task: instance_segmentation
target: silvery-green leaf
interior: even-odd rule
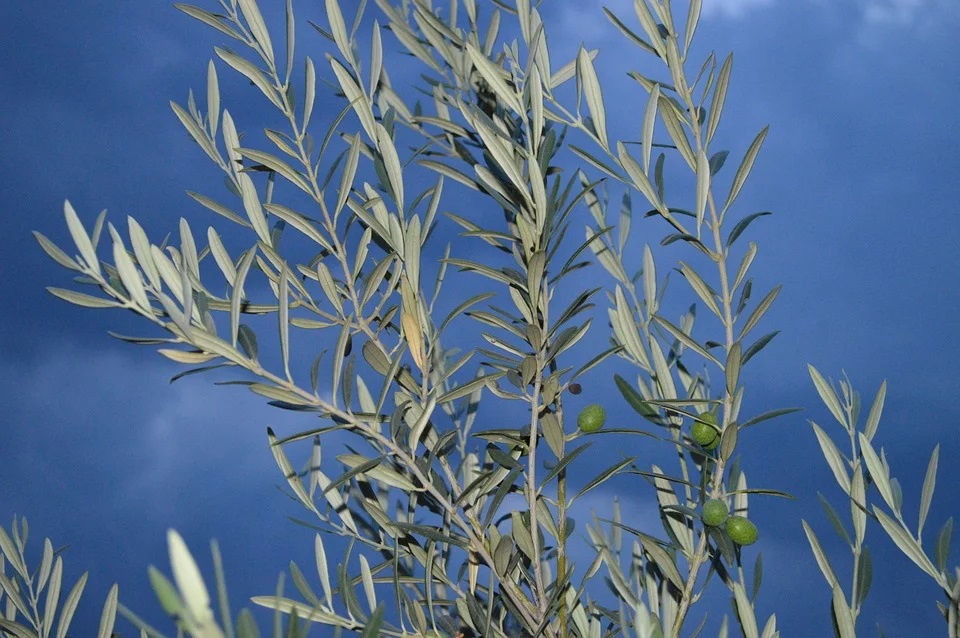
[[[748,149],[742,162],[738,169],[733,181],[727,200],[723,207],[723,211],[727,210],[736,198],[749,175],[764,140],[768,131],[768,127],[764,127],[761,131],[755,138]]]
[[[832,609],[834,620],[834,625],[837,631],[838,638],[856,638],[854,619],[840,586],[836,583],[833,587],[832,605]]]
[[[303,118],[301,128],[306,130],[310,121],[315,102],[316,94],[316,72],[314,64],[311,58],[307,55],[305,63],[305,80]]]
[[[338,0],[326,0],[326,12],[332,35],[335,43],[342,56],[349,61],[353,60],[352,52],[348,34],[340,6]]]
[[[657,498],[661,509],[661,515],[672,534],[680,543],[680,548],[686,558],[692,556],[694,552],[693,532],[685,516],[675,512],[665,511],[665,509],[679,505],[679,501],[673,488],[667,480],[663,478],[661,469],[653,464],[652,469],[655,476],[655,482]]]
[[[322,592],[326,603],[327,609],[333,610],[332,593],[325,550],[320,533],[315,535],[315,552],[318,575],[320,579]]]
[[[649,95],[645,108],[642,121],[641,136],[643,169],[645,174],[649,172],[654,130],[655,129],[657,110],[660,97],[660,84],[655,84]]]
[[[734,283],[733,290],[739,289],[745,278],[750,266],[755,258],[757,251],[757,244],[754,242],[750,242],[739,267]]]
[[[696,161],[696,206],[695,210],[698,232],[703,223],[706,209],[707,200],[710,192],[711,180],[711,168],[705,150],[701,149],[697,154]]]
[[[475,46],[468,42],[466,48],[470,59],[474,66],[496,95],[499,100],[516,113],[526,113],[523,108],[515,91],[509,86],[504,78],[502,69],[494,63]]]
[[[174,3],[175,7],[190,16],[237,40],[243,40],[242,36],[230,26],[224,23],[222,17],[194,6],[180,3]]]
[[[369,139],[375,142],[377,138],[375,121],[370,108],[369,101],[352,75],[338,60],[331,58],[330,63],[332,68],[343,91],[358,117]]]
[[[831,384],[827,382],[817,370],[813,366],[808,364],[808,371],[822,400],[837,420],[844,428],[848,427],[846,418],[844,412],[836,393]]]
[[[871,444],[861,432],[859,436],[860,450],[871,477],[888,507],[895,512],[899,512],[897,500],[888,470],[873,448]]]
[[[686,333],[663,317],[657,315],[653,317],[656,322],[663,327],[673,336],[685,346],[695,351],[706,360],[715,364],[720,368],[724,367],[717,358]]]
[[[654,365],[654,369],[656,377],[656,382],[660,389],[660,396],[669,399],[677,397],[676,387],[668,364],[661,348],[656,338],[651,338],[649,341],[651,353]]]
[[[702,0],[691,0],[688,10],[686,23],[684,31],[684,44],[683,51],[684,59],[687,55],[693,38],[700,20]]]
[[[945,572],[947,562],[949,555],[949,550],[951,542],[953,525],[953,518],[949,517],[938,534],[934,552],[937,567],[940,572]]]
[[[839,586],[839,582],[826,554],[821,546],[815,533],[805,520],[802,520],[802,525],[815,558],[822,573],[828,584],[831,588]]]
[[[877,430],[882,413],[886,394],[886,381],[882,381],[868,415],[863,431],[868,440],[872,441]]]
[[[86,266],[94,275],[99,276],[101,271],[94,247],[91,241],[74,209],[68,200],[64,201],[64,211],[68,229],[75,244]]]
[[[170,105],[178,119],[190,135],[206,154],[211,159],[218,163],[219,160],[219,154],[214,144],[200,124],[185,110],[181,106],[170,100]]]
[[[635,461],[637,457],[628,457],[608,467],[592,479],[586,483],[570,501],[571,504],[591,490],[607,481]]]
[[[113,255],[116,268],[124,287],[130,295],[132,301],[143,310],[149,310],[151,306],[146,294],[143,281],[140,274],[126,250],[121,238],[111,223],[109,227],[113,242]]]
[[[404,211],[404,192],[402,170],[396,148],[390,135],[380,123],[376,123],[375,128],[377,145],[383,159],[388,177],[390,188],[399,211]]]
[[[102,611],[98,634],[98,638],[111,638],[114,636],[113,629],[115,624],[118,602],[118,585],[114,584],[110,589]]]
[[[54,566],[54,554],[52,544],[48,537],[44,541],[44,546],[40,566],[37,574],[36,589],[38,593],[43,591],[46,586]],[[51,583],[51,590],[54,590],[52,598],[57,599],[59,596],[59,583],[54,587]],[[48,604],[51,597],[48,590],[47,600]],[[54,608],[56,604],[54,601]]]
[[[263,52],[267,61],[273,66],[275,61],[272,45],[267,28],[257,4],[256,0],[237,0],[242,14],[255,40]]]
[[[768,309],[770,308],[778,296],[782,286],[778,284],[758,303],[745,322],[740,332],[741,339],[749,333],[759,322]]]
[[[922,570],[929,575],[942,587],[946,587],[946,578],[936,569],[915,539],[897,522],[875,505],[873,511],[882,526],[888,535],[903,553]]]
[[[742,363],[741,356],[741,341],[736,341],[730,347],[727,354],[725,369],[726,383],[727,394],[735,395],[739,384],[740,372]]]
[[[828,435],[816,424],[816,423],[810,422],[813,428],[821,448],[823,455],[839,484],[846,494],[850,494],[851,489],[850,484],[850,478],[847,472],[846,465],[846,460]]]
[[[649,40],[657,55],[661,58],[665,58],[666,54],[663,40],[657,20],[650,11],[648,6],[646,0],[638,0],[633,3],[636,14]]]
[[[706,132],[706,139],[708,143],[712,140],[717,129],[721,116],[727,92],[729,85],[729,81],[732,68],[733,54],[731,53],[726,57],[718,75],[716,86],[714,90],[713,97],[710,108]]]
[[[369,609],[373,613],[377,608],[377,601],[372,574],[367,560],[365,556],[361,555],[359,557],[361,568],[361,577],[365,595]]]
[[[237,150],[241,155],[279,174],[295,185],[309,195],[313,195],[313,189],[304,176],[285,161],[271,154],[254,149],[246,148],[241,148]]]
[[[60,616],[58,620],[56,638],[66,638],[71,623],[87,580],[88,575],[85,571],[68,594],[60,611]]]
[[[845,542],[852,547],[854,544],[845,528],[836,511],[826,498],[818,492],[818,498],[828,518],[836,531]]]
[[[858,464],[852,478],[851,484],[850,499],[851,516],[854,528],[856,542],[861,545],[865,535],[867,519],[866,490],[863,469],[862,465]]]
[[[237,177],[240,187],[244,207],[249,221],[252,227],[261,241],[268,245],[271,245],[270,231],[262,207],[256,188],[251,178],[245,173],[240,173]]]
[[[188,190],[186,194],[205,207],[237,224],[245,227],[249,227],[249,223],[244,220],[231,210],[209,198],[197,193]]]
[[[174,579],[188,613],[188,618],[197,625],[204,626],[213,623],[213,615],[210,606],[210,598],[199,569],[182,538],[176,531],[171,529],[167,535],[169,554]]]
[[[292,382],[289,363],[289,297],[290,293],[288,283],[288,273],[286,268],[282,268],[280,275],[279,290],[279,308],[278,313],[279,331],[281,350],[281,355],[286,377],[290,381]]]
[[[589,111],[592,118],[597,135],[602,148],[609,149],[606,127],[606,116],[602,93],[598,77],[591,58],[585,48],[581,46],[578,53],[576,70],[578,78],[578,82],[582,83]]]
[[[735,582],[733,586],[735,603],[738,619],[745,638],[759,638],[759,631],[753,606],[748,597],[742,582]]]
[[[719,318],[724,317],[717,302],[717,294],[700,276],[692,267],[681,261],[680,266],[681,272],[699,298],[703,301],[709,310]]]
[[[294,493],[304,506],[319,516],[319,512],[304,488],[297,471],[293,467],[283,450],[271,428],[268,428],[268,439],[271,450],[280,469]],[[348,510],[345,507],[343,512],[336,508],[343,505],[342,501],[335,503],[331,500],[331,496],[337,492],[325,493],[325,496],[340,516],[346,526],[356,533],[358,533]]]
[[[55,296],[69,302],[79,306],[91,308],[105,308],[122,307],[121,303],[107,299],[95,297],[70,290],[52,287],[47,287],[46,290]]]
[[[37,638],[37,634],[22,625],[22,624],[0,617],[0,631],[9,632],[12,638]]]
[[[935,488],[939,454],[939,444],[935,446],[931,456],[928,465],[921,493],[921,499],[920,503],[918,529],[917,533],[918,537],[922,536],[922,532],[929,510]]]
[[[230,314],[231,320],[231,344],[236,346],[239,334],[240,320],[241,302],[244,296],[244,284],[250,268],[256,255],[256,249],[252,248],[243,255],[238,266],[236,277],[232,283]]]
[[[45,236],[37,231],[32,231],[34,236],[44,251],[49,256],[62,266],[72,270],[80,270],[79,264],[65,253],[55,244]]]
[[[722,431],[719,449],[720,458],[726,460],[730,459],[735,451],[738,439],[739,431],[738,425],[734,422],[730,422]]]
[[[669,221],[673,220],[673,216],[669,213],[666,206],[661,202],[647,176],[636,161],[628,152],[625,145],[618,141],[617,146],[618,156],[620,164],[627,173],[631,180],[633,185],[641,192],[651,205],[659,211],[662,216]],[[604,170],[609,174],[620,179],[614,171],[610,170]],[[679,224],[672,222],[676,226]]]
[[[0,571],[0,591],[6,594],[9,606],[11,604],[19,613],[26,618],[31,618],[30,608],[24,600],[21,594],[19,586],[4,573]]]
[[[211,59],[208,63],[207,86],[207,109],[208,129],[211,137],[215,138],[217,134],[220,114],[220,97],[218,79],[215,65]]]
[[[271,103],[279,109],[283,111],[283,105],[276,91],[262,71],[249,61],[231,52],[215,46],[215,51],[220,58],[236,71],[247,78],[251,82],[269,99]]]
[[[684,116],[681,107],[669,97],[661,93],[659,112],[666,128],[678,151],[692,171],[696,171],[697,162],[682,122]]]

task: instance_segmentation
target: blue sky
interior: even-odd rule
[[[179,368],[151,353],[110,339],[105,330],[140,335],[146,326],[118,314],[77,309],[47,295],[45,285],[67,286],[69,276],[41,252],[29,234],[34,228],[68,248],[61,206],[68,197],[88,225],[102,207],[116,224],[130,213],[158,240],[185,215],[196,229],[221,223],[183,194],[189,188],[225,198],[220,179],[177,122],[167,101],[184,102],[191,86],[202,96],[207,61],[221,39],[163,2],[131,3],[115,0],[71,4],[42,0],[0,5],[0,34],[6,46],[0,71],[2,178],[7,224],[0,236],[0,291],[6,300],[0,332],[0,407],[4,431],[0,454],[0,517],[8,528],[13,513],[29,518],[35,551],[44,535],[71,547],[65,558],[69,581],[91,572],[75,635],[91,635],[108,586],[119,580],[122,601],[162,625],[147,584],[146,565],[166,566],[164,531],[175,526],[201,558],[211,536],[220,541],[236,607],[244,597],[270,592],[290,559],[311,564],[312,534],[286,520],[302,511],[274,488],[282,479],[266,447],[265,426],[291,432],[311,426],[237,389],[220,388],[199,375],[168,385]],[[811,520],[845,580],[847,557],[818,509],[816,491],[841,499],[806,420],[833,428],[806,374],[808,361],[833,378],[845,368],[868,402],[883,378],[890,385],[879,439],[903,485],[909,521],[913,520],[926,461],[936,441],[942,444],[939,483],[929,534],[958,509],[958,413],[954,396],[960,369],[956,332],[960,181],[958,91],[960,6],[950,0],[707,0],[698,38],[700,50],[735,51],[734,73],[720,138],[737,158],[760,127],[772,127],[739,211],[774,210],[749,230],[760,245],[754,290],[785,284],[765,326],[783,332],[746,371],[750,413],[790,405],[809,409],[750,432],[743,440],[744,464],[753,484],[794,492],[797,502],[753,499],[751,513],[761,527],[765,572],[760,615],[776,612],[785,636],[829,635],[829,593],[810,556],[799,518]],[[647,62],[604,21],[598,5],[550,0],[544,10],[559,63],[572,57],[580,41],[602,49],[598,63],[612,126],[626,138],[633,134],[644,97],[622,72]],[[941,635],[943,627],[932,600],[940,594],[873,526],[868,533],[875,564],[874,585],[860,627],[867,636],[879,621],[889,636]],[[221,64],[226,104],[242,127],[257,128],[268,109]],[[589,506],[604,516],[615,493],[639,516],[653,505],[652,496],[619,482],[595,494]],[[612,367],[588,380],[618,419],[630,416],[608,387]],[[635,224],[635,241],[656,244],[665,229],[654,223]],[[324,23],[320,3],[300,3],[297,17]],[[299,41],[317,60],[323,44],[305,27]],[[676,253],[658,252],[660,271],[666,271]],[[658,450],[640,449],[641,462],[652,463]],[[612,440],[600,439],[599,450],[617,451]],[[610,3],[629,18],[629,1]],[[675,276],[673,294],[688,295]],[[605,340],[596,323],[595,343]]]

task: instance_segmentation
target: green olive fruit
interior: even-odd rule
[[[599,431],[603,425],[606,417],[604,408],[598,404],[592,404],[585,407],[580,413],[577,421],[579,429],[585,433],[593,433]]]
[[[705,525],[716,527],[724,524],[728,517],[729,511],[725,502],[719,499],[710,499],[703,504],[702,511],[702,519]]]
[[[741,516],[730,516],[726,522],[726,530],[731,540],[738,545],[745,546],[755,543],[758,539],[758,531],[754,523],[745,517]]]
[[[699,446],[705,450],[710,451],[714,450],[719,444],[720,440],[720,432],[716,415],[711,412],[705,412],[699,416],[699,420],[694,422],[691,429],[691,437]]]

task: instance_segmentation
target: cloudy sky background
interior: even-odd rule
[[[121,314],[77,309],[47,295],[45,285],[68,286],[69,275],[41,253],[29,233],[36,228],[72,252],[62,216],[63,200],[69,197],[88,227],[102,207],[118,225],[133,214],[156,242],[185,215],[196,230],[222,223],[183,194],[187,188],[227,200],[216,171],[183,132],[167,101],[184,102],[191,86],[202,96],[207,61],[222,38],[162,2],[130,3],[114,0],[69,4],[40,0],[0,5],[0,32],[7,47],[0,73],[2,111],[0,173],[5,199],[4,232],[0,234],[0,290],[6,300],[0,334],[2,441],[0,448],[0,518],[8,529],[13,513],[29,518],[35,552],[44,536],[71,547],[65,556],[69,583],[85,570],[92,572],[74,635],[92,635],[106,589],[119,580],[122,601],[166,629],[146,583],[146,565],[166,566],[164,530],[175,526],[204,560],[208,538],[219,538],[236,607],[250,595],[268,593],[291,558],[308,567],[312,561],[312,533],[286,520],[303,511],[275,490],[281,478],[266,447],[265,425],[289,432],[312,426],[238,389],[213,387],[209,378],[193,377],[168,385],[179,368],[150,352],[112,340],[105,330],[142,335],[145,326]],[[754,267],[756,292],[783,282],[784,290],[765,325],[782,333],[746,370],[748,412],[802,405],[807,411],[750,431],[743,438],[744,465],[753,484],[793,492],[799,500],[753,499],[751,512],[761,529],[765,574],[760,616],[776,612],[785,636],[829,635],[829,593],[803,539],[800,517],[811,521],[847,583],[849,558],[819,510],[816,491],[842,501],[806,421],[812,419],[836,433],[808,378],[807,362],[834,378],[845,368],[868,404],[883,378],[890,384],[879,439],[903,485],[907,519],[913,523],[927,457],[938,440],[942,443],[938,493],[925,540],[928,547],[944,519],[957,512],[958,409],[953,399],[960,370],[956,340],[960,227],[957,222],[960,88],[960,5],[951,0],[705,0],[698,50],[735,51],[734,74],[720,139],[737,159],[762,125],[772,128],[738,211],[775,210],[749,229],[761,250]],[[635,138],[645,97],[622,73],[649,63],[604,20],[598,4],[550,0],[544,8],[556,65],[572,58],[580,41],[602,49],[598,63],[614,132]],[[933,601],[940,592],[873,527],[867,532],[875,564],[874,587],[859,626],[869,636],[878,622],[889,636],[942,635],[943,626]],[[270,109],[221,63],[223,98],[241,129],[258,129]],[[325,22],[320,3],[298,3],[301,49],[321,61],[324,46],[305,21]],[[610,371],[591,375],[591,391],[620,419],[630,415],[607,388]],[[624,480],[596,492],[577,520],[593,507],[604,516],[614,495],[632,489]],[[621,499],[635,521],[653,506],[652,493],[634,491]],[[655,223],[636,223],[633,240],[656,245],[665,229]],[[691,296],[676,276],[671,286],[679,307]],[[316,131],[341,107],[328,99]],[[630,1],[610,3],[632,25]],[[658,253],[660,271],[666,273],[677,253]],[[648,466],[663,450],[635,451]],[[599,447],[617,455],[622,446],[601,437]],[[388,69],[398,76],[402,58],[388,58]],[[281,28],[280,11],[268,10],[268,21]],[[598,321],[594,344],[605,340]]]

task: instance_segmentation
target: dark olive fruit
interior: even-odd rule
[[[577,421],[579,429],[585,433],[593,433],[599,431],[602,427],[605,421],[605,410],[600,404],[592,404],[585,407],[580,413]]]
[[[578,383],[573,383],[569,385],[569,392],[574,395],[579,395],[582,391],[582,386]]]
[[[719,499],[710,499],[704,503],[702,510],[702,519],[705,525],[716,527],[724,524],[727,520],[729,514],[729,510],[725,502]]]
[[[730,516],[726,522],[726,529],[729,536],[732,541],[737,544],[743,546],[751,545],[757,541],[759,536],[757,528],[750,520],[742,516]]]

